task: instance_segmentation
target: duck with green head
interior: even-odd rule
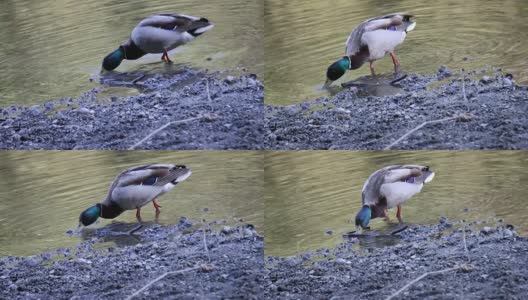
[[[108,219],[112,219],[118,216],[126,210],[132,210],[136,209],[136,217],[141,220],[140,209],[151,201],[156,209],[156,216],[160,213],[160,206],[156,201],[157,198],[169,191],[179,183],[187,179],[192,174],[191,170],[182,165],[166,164],[154,164],[152,165],[143,165],[128,169],[118,175],[111,185],[107,196],[105,200],[85,210],[80,214],[79,221],[83,226],[88,226],[92,224],[100,217]]]
[[[409,20],[413,15],[406,13],[395,13],[387,15],[375,17],[365,21],[353,29],[346,42],[345,55],[340,59],[329,66],[327,70],[327,79],[325,83],[325,87],[329,87],[332,82],[337,80],[344,75],[347,70],[354,70],[360,68],[365,62],[369,62],[372,76],[375,76],[374,61],[379,60],[389,53],[393,61],[395,72],[398,72],[400,65],[394,53],[394,49],[405,40],[407,33],[415,28],[416,23]]]
[[[148,53],[163,53],[161,59],[167,63],[172,63],[167,52],[191,41],[205,32],[213,28],[214,24],[210,23],[208,19],[195,17],[181,14],[156,14],[142,20],[133,30],[130,37],[127,41],[105,57],[102,64],[102,68],[108,71],[113,70],[119,66],[124,59],[131,60],[135,60],[143,56]]]
[[[410,165],[395,165],[385,167],[376,171],[370,175],[364,184],[362,191],[362,207],[355,217],[356,231],[360,234],[363,229],[367,228],[371,219],[382,217],[388,218],[386,210],[397,206],[397,218],[402,223],[401,212],[402,210],[401,205],[413,196],[421,191],[422,187],[433,179],[435,174],[428,166]]]

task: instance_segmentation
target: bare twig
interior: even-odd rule
[[[457,115],[457,116],[450,117],[442,119],[430,121],[423,122],[423,123],[411,130],[383,149],[384,150],[391,150],[389,149],[400,142],[415,132],[425,126],[431,124],[439,123],[452,120],[458,119],[462,116]]]
[[[139,295],[144,291],[150,287],[150,286],[159,281],[168,275],[184,273],[202,268],[201,266],[198,266],[194,267],[181,270],[168,272],[165,273],[151,281],[140,289],[125,299],[128,300],[132,299],[135,297]]]
[[[212,102],[212,99],[211,99],[209,86],[208,79],[206,79],[206,86],[207,98],[209,102]]]
[[[457,270],[463,267],[464,266],[457,266],[455,267],[437,271],[427,272],[418,277],[410,282],[400,289],[385,299],[386,300],[390,300],[392,299],[417,282],[429,275],[431,275],[443,273],[452,271]]]
[[[466,227],[464,224],[463,231],[463,240],[464,246],[466,257],[468,262],[470,262],[469,249],[468,251],[466,240]]]
[[[195,117],[183,120],[175,121],[170,122],[160,127],[152,132],[144,138],[137,143],[132,146],[127,149],[129,150],[133,150],[156,134],[163,130],[169,126],[179,124],[186,123],[204,118],[207,116],[203,115],[200,115],[197,117]]]
[[[202,232],[203,230],[203,240],[205,252],[208,258],[209,263],[211,261],[208,248],[206,238],[205,227],[204,225]]]
[[[141,74],[141,75],[131,81],[131,84],[137,84],[138,81],[142,79],[146,76],[145,74]]]

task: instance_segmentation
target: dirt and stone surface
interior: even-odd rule
[[[528,239],[517,235],[512,226],[500,223],[475,222],[471,223],[452,222],[442,217],[437,225],[413,225],[399,234],[400,240],[397,245],[386,247],[356,247],[359,242],[357,238],[350,238],[333,249],[321,249],[312,253],[306,253],[291,257],[266,257],[266,278],[268,282],[265,292],[266,298],[287,299],[386,299],[415,279],[426,273],[446,270],[445,272],[427,275],[397,295],[393,299],[524,299],[528,293]],[[464,244],[464,229],[466,243]]]
[[[135,299],[260,299],[264,288],[263,238],[248,224],[241,224],[234,226],[207,226],[205,231],[183,217],[178,225],[165,226],[152,224],[135,233],[135,237],[125,234],[117,235],[118,230],[107,227],[86,233],[86,240],[72,249],[59,249],[53,252],[26,257],[0,257],[0,299],[124,299],[131,296]],[[102,241],[142,240],[134,245],[122,246],[100,247]]]
[[[389,149],[528,149],[528,87],[517,85],[511,75],[494,68],[469,72],[441,67],[435,75],[410,74],[396,85],[401,89],[393,95],[377,97],[363,95],[364,86],[354,86],[342,89],[332,96],[283,107],[266,106],[265,126],[266,130],[264,141],[267,149],[363,149],[368,150],[385,148],[410,131],[423,123],[447,118],[456,117],[451,120],[426,125]],[[375,87],[367,86],[371,88],[384,88],[384,86]]]
[[[75,98],[65,98],[52,101],[39,105],[28,107],[14,105],[0,109],[0,149],[132,149],[230,149],[261,149],[263,144],[263,87],[255,74],[246,74],[239,76],[226,76],[225,72],[208,73],[204,71],[185,68],[176,74],[156,74],[133,80],[133,74],[124,79],[103,78],[105,84],[139,87],[140,95],[122,97],[112,96],[104,98],[97,97],[105,87],[92,89]],[[170,122],[174,122],[135,147],[132,147],[157,129]]]

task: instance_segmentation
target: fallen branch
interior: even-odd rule
[[[208,258],[209,263],[211,261],[208,248],[207,245],[205,230],[205,226],[204,225],[202,232],[203,230],[203,238],[204,248]]]
[[[456,270],[463,268],[463,266],[457,266],[455,267],[446,269],[438,271],[427,272],[423,274],[417,278],[413,280],[397,291],[385,299],[386,300],[390,300],[397,296],[398,295],[417,282],[429,275],[439,274]]]
[[[155,135],[169,126],[174,125],[186,123],[208,117],[207,115],[200,115],[197,117],[195,117],[183,120],[175,121],[170,122],[162,126],[155,130],[137,143],[132,146],[127,149],[129,150],[133,150],[140,145],[151,138],[151,137]]]
[[[470,262],[469,249],[468,251],[466,240],[466,232],[465,232],[466,227],[464,224],[463,231],[463,240],[464,246],[466,257],[468,262]]]
[[[197,266],[195,267],[181,270],[168,272],[165,273],[155,279],[151,281],[143,287],[125,299],[128,300],[132,299],[135,297],[139,295],[144,291],[150,287],[150,286],[159,281],[168,275],[177,274],[179,274],[195,270],[202,268],[202,266]]]
[[[423,123],[411,130],[383,149],[384,150],[388,150],[409,136],[423,127],[427,125],[453,120],[461,120],[465,121],[469,120],[473,117],[472,116],[467,114],[460,114],[462,115],[458,115],[442,119],[430,121],[423,122]]]
[[[212,101],[210,94],[210,91],[208,81],[208,79],[206,79],[206,86],[207,98],[209,102],[213,102]]]

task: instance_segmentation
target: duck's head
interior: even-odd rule
[[[350,57],[346,56],[345,56],[333,63],[328,67],[326,77],[327,75],[327,78],[324,86],[326,87],[330,86],[332,82],[337,80],[344,75],[346,71],[350,68]]]
[[[125,51],[124,49],[121,45],[119,48],[109,54],[103,59],[102,68],[107,71],[110,71],[115,69],[119,66],[123,59],[125,59]]]
[[[356,216],[355,221],[356,229],[357,233],[361,234],[363,229],[366,229],[370,221],[371,217],[371,209],[368,205],[364,205],[361,209]]]
[[[92,224],[101,216],[102,206],[100,203],[97,204],[85,210],[80,214],[79,221],[83,226],[88,226]]]

